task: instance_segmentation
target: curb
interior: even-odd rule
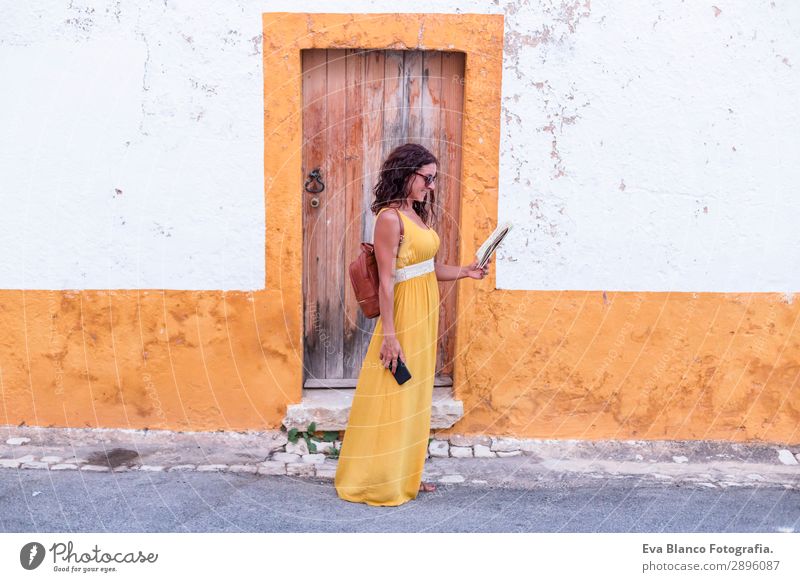
[[[800,490],[800,445],[706,441],[601,441],[524,439],[502,436],[449,435],[436,438],[435,433],[429,445],[423,479],[446,484],[458,483],[497,486],[531,487],[567,479],[582,480],[635,478],[662,484],[666,482],[716,488],[771,485]],[[101,472],[219,472],[252,475],[312,477],[328,480],[334,479],[341,441],[322,442],[311,439],[317,450],[312,453],[303,437],[290,443],[286,433],[278,430],[259,432],[183,432],[117,429],[85,429],[3,426],[0,432],[0,469]]]

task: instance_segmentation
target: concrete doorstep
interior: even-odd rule
[[[436,438],[430,442],[423,480],[442,483],[517,488],[534,488],[555,484],[562,486],[595,482],[599,479],[631,480],[638,485],[652,483],[724,489],[730,487],[780,487],[800,490],[800,445],[703,441],[601,441],[522,439],[503,437],[450,435]],[[75,429],[1,426],[0,431],[0,470],[33,470],[103,472],[148,471],[182,471],[217,472],[333,479],[337,464],[336,455],[342,442],[314,442],[317,450],[312,453],[303,437],[291,444],[286,433],[278,430],[262,432],[183,432],[115,429]]]

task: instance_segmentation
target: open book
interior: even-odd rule
[[[483,268],[492,255],[513,226],[511,222],[506,221],[498,225],[496,229],[492,233],[480,247],[476,253],[476,257],[478,261],[478,268]]]

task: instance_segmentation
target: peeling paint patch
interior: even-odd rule
[[[250,40],[253,45],[253,52],[249,56],[255,56],[261,54],[262,47],[263,41],[263,34],[259,34],[251,38]]]
[[[191,85],[193,89],[199,89],[209,95],[217,95],[217,86],[203,83],[193,78],[189,79]]]
[[[553,180],[566,175],[563,165],[563,161],[557,146],[557,142],[555,138],[552,141],[551,158],[555,160],[554,169],[556,170],[556,174],[552,178]]]
[[[659,13],[657,20],[653,22],[652,28],[655,29],[655,28],[659,21],[660,22],[662,18],[660,14]]]
[[[571,33],[574,33],[578,24],[582,18],[589,16],[591,12],[590,7],[590,0],[587,0],[582,4],[577,0],[571,3],[566,3],[562,4],[562,18],[557,19],[566,23]]]

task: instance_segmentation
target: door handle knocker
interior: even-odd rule
[[[307,179],[305,183],[305,189],[307,192],[317,194],[321,192],[325,189],[325,184],[323,183],[319,167],[310,172]],[[319,185],[318,189],[311,189],[310,186],[315,180]]]

